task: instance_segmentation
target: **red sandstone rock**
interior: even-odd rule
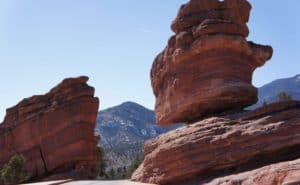
[[[241,24],[245,24],[249,20],[249,16],[251,8],[251,6],[248,1],[244,0],[226,0],[222,1],[216,0],[190,0],[189,2],[181,6],[181,7],[176,18],[173,22],[171,27],[174,32],[178,33],[184,30],[199,24],[206,19],[223,19],[241,23]]]
[[[177,17],[171,26],[176,35],[171,37],[166,48],[156,58],[151,71],[151,78],[153,90],[156,97],[156,117],[158,124],[165,125],[181,122],[192,122],[209,116],[228,111],[239,111],[248,106],[257,102],[257,89],[252,86],[252,75],[254,70],[262,65],[272,57],[272,47],[259,45],[249,42],[245,38],[250,33],[246,24],[249,18],[251,6],[246,0],[226,0],[222,1],[216,0],[192,0],[181,7]]]
[[[49,174],[64,173],[72,174],[78,178],[91,178],[97,175],[97,167],[99,164],[99,156],[96,148],[99,138],[94,136],[94,130],[98,108],[99,101],[94,96],[94,88],[87,85],[88,77],[80,77],[67,79],[46,94],[25,99],[15,106],[7,110],[7,114],[4,121],[0,126],[0,146],[1,150],[0,157],[0,166],[7,162],[11,156],[17,153],[23,154],[27,161],[27,168],[32,178],[39,178]]]
[[[257,168],[268,164],[299,158],[300,156],[300,134],[300,102],[294,102],[292,101],[279,103],[267,106],[252,112],[238,115],[223,117],[213,117],[162,135],[145,143],[145,158],[143,163],[133,175],[132,179],[136,181],[161,184],[186,184],[191,180],[196,180],[196,182],[202,182],[219,176]],[[276,174],[269,174],[271,179],[276,179]]]
[[[300,183],[300,159],[294,161],[284,162],[268,166],[248,172],[243,173],[213,180],[213,181],[206,183],[202,183],[205,185],[261,185],[299,185]]]

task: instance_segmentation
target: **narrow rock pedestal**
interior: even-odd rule
[[[176,18],[172,24],[172,28],[175,33],[170,39],[166,48],[156,58],[153,64],[151,72],[151,78],[153,90],[156,97],[156,105],[155,109],[157,122],[161,125],[167,125],[181,122],[190,123],[217,114],[230,111],[231,112],[238,111],[257,102],[257,90],[252,84],[252,75],[255,69],[265,64],[272,56],[272,47],[260,45],[245,40],[249,33],[248,28],[246,24],[249,18],[251,6],[246,0],[192,0],[181,7]]]

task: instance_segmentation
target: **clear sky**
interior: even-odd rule
[[[64,78],[85,75],[90,77],[89,84],[96,88],[96,94],[100,99],[102,109],[119,104],[125,101],[134,101],[152,109],[154,105],[154,100],[150,84],[149,73],[154,57],[165,47],[167,40],[171,35],[170,24],[174,18],[180,5],[187,0],[0,0],[0,82],[1,86],[0,97],[0,120],[4,115],[5,109],[16,104],[22,99],[32,95],[45,93]],[[256,71],[254,77],[254,85],[260,86],[275,79],[293,76],[300,73],[300,0],[279,1],[275,0],[250,0],[253,7],[249,25],[251,32],[249,39],[262,44],[271,44],[274,49],[274,55],[272,60],[262,68]]]

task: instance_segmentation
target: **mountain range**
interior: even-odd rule
[[[147,140],[174,129],[180,127],[180,125],[169,127],[160,127],[155,121],[155,116],[153,111],[133,102],[126,102],[120,105],[100,111],[98,115],[96,127],[96,131],[100,133],[101,137],[101,146],[104,148],[105,154],[104,158],[107,164],[111,168],[122,168],[125,166],[129,166],[132,160],[138,155],[142,155],[144,142]],[[297,75],[291,78],[279,79],[274,81],[259,88],[259,99],[258,103],[250,107],[250,109],[254,109],[262,105],[264,101],[271,103],[276,101],[278,93],[283,91],[292,96],[292,98],[300,100],[300,75]]]
[[[122,168],[125,166],[129,166],[132,160],[138,155],[142,155],[143,149],[143,145],[146,140],[153,138],[161,134],[177,128],[179,126],[165,127],[159,127],[155,120],[154,112],[136,103],[132,102],[126,102],[122,104],[99,112],[96,125],[96,131],[100,133],[101,137],[101,145],[105,152],[104,158],[108,166],[116,169],[118,168]]]

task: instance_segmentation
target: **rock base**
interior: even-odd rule
[[[145,143],[145,159],[143,163],[133,175],[132,180],[151,183],[162,184],[187,184],[195,181],[198,182],[208,181],[218,177],[256,169],[260,167],[279,162],[293,160],[300,158],[300,102],[292,101],[272,104],[251,112],[223,117],[213,117],[162,135]]]

